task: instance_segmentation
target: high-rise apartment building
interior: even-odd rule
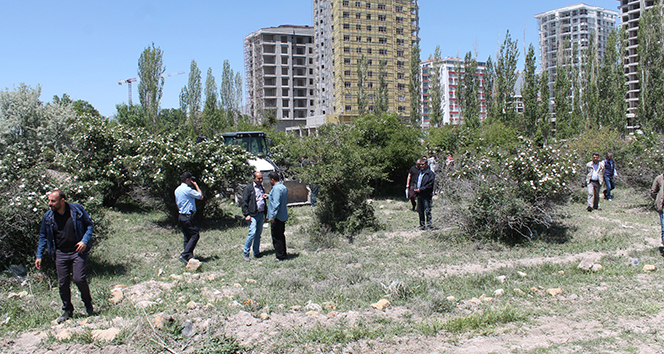
[[[429,103],[430,91],[434,84],[432,80],[432,72],[437,69],[441,93],[441,101],[442,115],[441,124],[445,124],[458,125],[463,123],[463,114],[461,111],[458,99],[458,95],[459,83],[463,84],[463,78],[465,74],[464,61],[459,58],[445,58],[441,59],[431,59],[422,61],[420,65],[421,81],[421,110],[422,114],[421,123],[421,127],[430,127],[430,121],[429,117],[431,104]],[[477,101],[480,115],[478,120],[483,121],[486,117],[487,112],[486,105],[486,99],[484,91],[484,76],[486,63],[481,62],[477,62],[477,69],[475,73],[476,78],[479,82],[477,96]]]
[[[553,85],[555,81],[556,68],[559,63],[564,66],[570,61],[576,65],[583,63],[583,53],[588,47],[591,36],[594,36],[594,40],[597,45],[597,52],[598,58],[603,58],[609,33],[615,29],[618,12],[584,4],[578,4],[538,14],[534,17],[538,20],[540,55],[541,70],[547,70],[551,95],[554,94]],[[571,59],[573,48],[576,43],[578,50],[576,58]],[[565,42],[569,42],[569,47],[564,47]]]
[[[244,46],[245,78],[247,93],[247,113],[256,124],[260,124],[263,120],[272,115],[277,119],[277,129],[282,130],[288,127],[306,124],[306,118],[315,114],[315,78],[314,27],[304,26],[282,25],[284,26],[261,29],[245,37]]]
[[[639,20],[642,13],[646,10],[654,6],[654,0],[617,0],[621,3],[619,7],[621,18],[621,25],[626,32],[627,40],[626,38],[624,57],[624,70],[628,87],[627,95],[626,99],[627,103],[627,109],[628,127],[633,125],[632,120],[637,114],[640,92],[640,86],[638,78],[638,66],[639,62],[638,55],[638,36]]]
[[[379,87],[380,62],[384,63],[384,76],[387,92],[388,111],[395,112],[404,117],[409,116],[410,98],[409,90],[411,50],[419,39],[419,29],[418,4],[417,0],[367,0],[361,1],[339,0],[313,0],[315,37],[316,82],[317,86],[316,107],[316,115],[326,116],[328,122],[350,122],[360,114],[358,95],[365,101],[365,112],[372,112],[376,103]],[[358,64],[364,58],[367,65],[362,74],[358,75]],[[359,81],[365,82],[361,87]]]

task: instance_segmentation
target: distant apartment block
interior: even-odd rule
[[[547,71],[549,80],[550,94],[554,94],[553,85],[555,81],[556,68],[559,63],[564,66],[568,65],[563,60],[563,58],[571,58],[574,45],[578,47],[577,57],[572,59],[573,65],[581,65],[583,61],[583,52],[587,49],[591,36],[594,36],[594,40],[597,45],[597,52],[598,58],[603,58],[609,33],[615,29],[616,20],[618,16],[618,12],[582,3],[534,15],[538,21],[541,69]],[[569,42],[569,48],[564,48],[565,42]]]
[[[642,13],[646,10],[654,6],[655,1],[651,0],[617,0],[621,3],[619,7],[621,19],[621,24],[627,35],[626,44],[624,55],[624,70],[628,87],[627,95],[626,99],[627,103],[627,112],[628,126],[633,126],[632,120],[636,115],[638,108],[640,92],[640,86],[638,78],[638,67],[639,63],[638,54],[638,36],[639,20]]]
[[[314,115],[315,108],[315,78],[314,27],[304,26],[282,25],[283,26],[261,29],[245,37],[244,46],[245,78],[247,94],[247,113],[256,124],[260,124],[263,120],[272,115],[277,119],[277,129],[284,130],[288,127],[306,124],[307,117]]]
[[[409,116],[410,98],[408,87],[410,80],[410,64],[411,50],[419,40],[419,9],[417,0],[370,0],[360,1],[338,0],[313,0],[315,39],[316,83],[317,87],[316,106],[316,116],[324,116],[328,122],[351,122],[359,115],[358,98],[360,91],[358,83],[358,62],[364,57],[367,63],[365,81],[366,112],[373,112],[378,91],[380,62],[385,62],[385,80],[387,84],[389,111],[397,113],[403,117]]]
[[[442,106],[443,114],[441,124],[445,124],[458,125],[463,123],[463,114],[461,111],[458,99],[459,79],[463,80],[465,74],[464,61],[459,58],[444,58],[442,59],[431,59],[422,61],[420,65],[421,81],[421,125],[428,128],[430,124],[429,116],[430,112],[430,103],[429,99],[430,91],[434,84],[432,77],[433,70],[438,69],[439,73],[438,79],[441,87],[442,97]],[[480,122],[486,118],[487,111],[486,106],[486,99],[484,91],[484,83],[485,63],[479,61],[476,73],[476,78],[480,81],[477,100],[480,111]]]

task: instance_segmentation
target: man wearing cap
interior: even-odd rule
[[[195,177],[189,172],[184,172],[181,177],[181,185],[174,191],[179,214],[178,220],[184,235],[184,249],[178,260],[185,264],[192,258],[194,249],[199,239],[199,230],[194,215],[196,211],[195,199],[202,200],[203,197],[200,189],[195,181]]]

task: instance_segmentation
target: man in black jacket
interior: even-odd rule
[[[430,169],[426,158],[418,159],[418,167],[420,168],[420,172],[415,183],[415,192],[417,196],[417,203],[421,230],[427,230],[431,229],[431,221],[432,217],[431,210],[432,198],[435,179],[435,174]],[[426,224],[425,221],[425,216],[426,218]]]
[[[243,255],[244,261],[250,261],[249,254],[253,244],[254,258],[260,258],[260,240],[263,228],[266,205],[265,201],[267,196],[263,189],[263,174],[259,171],[253,172],[253,182],[244,188],[242,200],[242,211],[249,228],[248,235],[245,242]]]

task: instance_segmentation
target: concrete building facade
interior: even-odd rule
[[[621,25],[626,33],[626,39],[624,57],[624,70],[628,87],[626,100],[627,106],[627,110],[628,128],[633,125],[633,119],[636,115],[638,109],[640,92],[640,86],[638,78],[638,67],[639,63],[638,56],[638,37],[639,19],[644,11],[654,6],[654,0],[618,0],[620,4],[619,9],[621,20]]]
[[[278,130],[284,130],[289,127],[306,124],[307,117],[313,116],[315,111],[315,73],[314,28],[309,26],[282,25],[284,26],[261,29],[245,37],[244,44],[245,79],[247,97],[247,113],[256,124],[260,124],[271,115],[275,116]]]
[[[581,65],[583,61],[583,52],[588,46],[592,35],[597,46],[597,54],[599,59],[603,58],[609,33],[615,29],[618,12],[595,6],[590,6],[582,3],[534,15],[538,22],[541,70],[547,70],[551,97],[554,93],[553,86],[555,80],[556,68],[559,63],[564,66],[566,65],[562,58],[571,58],[574,45],[578,46],[577,58],[572,58],[573,65]],[[570,46],[564,49],[564,42],[569,42]]]
[[[387,85],[389,111],[397,113],[405,118],[409,116],[410,98],[408,87],[410,80],[410,64],[411,50],[419,40],[419,9],[417,0],[367,0],[361,1],[339,0],[313,0],[315,40],[316,83],[317,89],[315,116],[324,116],[327,122],[352,122],[359,114],[358,95],[363,95],[366,101],[365,112],[371,112],[374,108],[378,91],[380,62],[385,63],[385,81]],[[358,63],[364,58],[367,64],[364,80],[363,93],[359,86]]]
[[[440,73],[438,78],[441,87],[442,95],[442,106],[443,114],[441,124],[445,124],[458,125],[463,123],[463,118],[458,99],[459,79],[463,79],[465,74],[464,63],[462,59],[449,57],[441,59],[431,59],[422,61],[420,65],[421,81],[421,126],[427,129],[430,125],[430,118],[429,120],[430,108],[429,95],[434,83],[431,79],[433,71],[437,67]],[[484,89],[484,76],[486,63],[481,62],[477,62],[477,70],[475,74],[479,82],[477,102],[480,110],[480,121],[484,120],[487,114],[486,103],[486,99]]]

